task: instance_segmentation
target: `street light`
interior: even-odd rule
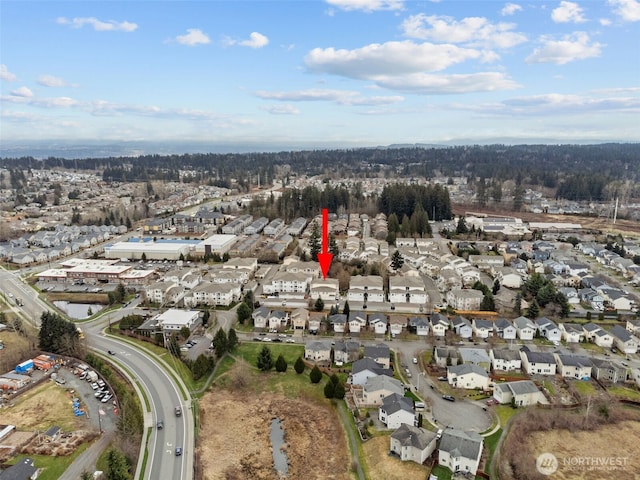
[[[420,377],[426,374],[423,372],[419,372],[418,376],[417,385],[417,390],[420,391]]]

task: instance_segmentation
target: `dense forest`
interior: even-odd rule
[[[557,197],[573,200],[601,200],[616,194],[617,183],[623,182],[640,185],[640,144],[616,144],[590,145],[502,145],[441,147],[369,148],[342,150],[295,151],[272,153],[153,155],[134,157],[118,157],[75,159],[49,158],[41,160],[30,157],[0,159],[0,167],[12,169],[47,169],[62,168],[81,171],[86,170],[101,173],[105,181],[148,181],[153,180],[193,182],[224,186],[233,178],[242,189],[259,181],[266,185],[279,175],[293,174],[322,175],[335,179],[376,177],[392,175],[406,177],[466,177],[474,184],[489,178],[491,182],[511,180],[523,185],[553,189]],[[639,193],[634,191],[630,195],[635,198]]]

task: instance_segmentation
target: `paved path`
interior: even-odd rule
[[[69,466],[59,478],[59,480],[80,480],[82,473],[86,471],[92,474],[96,469],[96,464],[99,457],[108,446],[115,436],[114,432],[106,432],[99,439],[77,457],[73,463]]]

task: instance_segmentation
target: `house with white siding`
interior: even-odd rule
[[[401,275],[389,276],[389,302],[397,306],[402,304],[419,305],[423,305],[427,303],[428,297],[425,288],[424,282],[419,276]]]
[[[500,318],[495,320],[494,325],[494,335],[505,340],[515,340],[517,336],[517,330],[515,326],[508,319],[504,318]]]
[[[554,356],[552,353],[544,352],[536,352],[530,351],[527,347],[523,347],[520,351],[522,366],[526,373],[530,375],[556,375],[556,361]]]
[[[584,337],[584,330],[583,325],[572,323],[560,323],[559,326],[563,340],[568,343],[577,343],[581,342]]]
[[[630,334],[626,329],[618,325],[616,325],[609,330],[610,335],[612,336],[614,345],[622,352],[626,354],[632,354],[638,352],[638,338]]]
[[[314,341],[306,344],[305,347],[305,359],[315,362],[320,363],[331,362],[331,346],[330,342],[326,341]]]
[[[348,317],[349,332],[355,334],[359,333],[366,328],[367,324],[367,314],[362,311],[350,311]]]
[[[516,350],[496,349],[491,349],[489,353],[491,360],[492,369],[495,371],[517,371],[521,369],[522,363],[520,356],[520,352]]]
[[[518,338],[522,340],[533,340],[537,328],[534,322],[529,319],[525,317],[521,316],[514,320],[514,325],[516,328]]]
[[[371,345],[366,345],[364,348],[364,358],[369,358],[373,360],[384,368],[390,368],[390,356],[391,352],[389,346],[383,343]]]
[[[413,402],[411,398],[395,393],[384,398],[378,410],[378,419],[389,429],[397,429],[403,424],[415,425],[416,419]]]
[[[483,448],[483,438],[478,433],[469,431],[464,431],[456,429],[445,429],[440,441],[438,453],[438,461],[439,465],[443,466],[454,472],[468,472],[472,477],[476,475],[480,460]]]
[[[520,380],[511,382],[499,383],[494,386],[493,394],[493,398],[497,400],[500,404],[510,404],[519,407],[541,404],[548,404],[545,395],[537,387],[533,381],[529,380]]]
[[[590,379],[592,372],[592,361],[587,357],[575,355],[567,355],[555,353],[554,355],[556,360],[558,372],[562,377],[578,379]]]
[[[562,338],[560,329],[558,327],[555,323],[546,317],[538,317],[535,321],[537,328],[540,333],[540,335],[544,337],[548,340],[554,342],[560,342],[561,338]]]
[[[493,334],[494,327],[493,322],[485,319],[474,318],[472,321],[473,331],[475,336],[479,338],[487,338]]]
[[[490,379],[487,371],[483,368],[473,364],[464,364],[447,367],[447,376],[448,382],[453,388],[474,389],[478,389],[487,390],[489,387]]]
[[[456,316],[451,320],[451,324],[455,333],[463,339],[468,339],[472,337],[473,333],[473,328],[471,322],[466,318],[462,316]]]
[[[449,321],[447,317],[442,314],[438,313],[430,314],[431,330],[435,337],[444,337],[449,327]]]
[[[390,450],[399,456],[402,461],[413,461],[421,465],[427,460],[436,449],[437,441],[437,433],[404,423],[395,431],[390,435]]]
[[[404,388],[401,382],[394,378],[384,375],[377,375],[379,376],[370,377],[363,386],[362,397],[362,401],[363,405],[372,406],[378,406],[382,404],[383,399],[393,394],[404,395]]]
[[[350,375],[351,385],[364,385],[368,379],[375,376],[384,375],[393,377],[393,370],[384,367],[370,358],[364,358],[354,361],[353,363]]]
[[[358,275],[350,278],[349,290],[347,298],[349,302],[384,302],[385,294],[384,296],[383,280],[381,276],[375,276],[373,275],[365,276]]]
[[[409,317],[409,328],[411,331],[415,331],[416,335],[420,336],[425,337],[429,335],[430,323],[429,319],[426,317]]]

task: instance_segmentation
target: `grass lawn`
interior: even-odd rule
[[[244,342],[238,347],[234,353],[235,357],[241,358],[251,365],[255,367],[259,352],[266,346],[270,349],[274,362],[281,354],[291,368],[299,356],[300,357],[304,357],[304,347],[301,345],[281,343],[272,343]]]
[[[485,469],[485,472],[489,472],[492,459],[496,449],[499,440],[503,432],[503,429],[498,429],[496,432],[489,436],[484,438],[484,445],[488,452]]]
[[[595,352],[593,353],[597,353],[601,354],[603,353],[607,350],[599,346],[594,343],[592,343],[586,342],[588,343],[580,343],[579,346],[584,349],[587,350]]]
[[[90,445],[86,443],[78,448],[74,453],[68,456],[57,456],[57,457],[41,455],[27,455],[21,454],[14,457],[7,463],[15,464],[27,458],[34,460],[34,464],[36,468],[44,469],[38,477],[39,480],[57,480],[63,473],[73,462],[77,457],[81,453]]]
[[[545,387],[551,396],[555,396],[555,390],[553,386],[550,382],[544,381],[542,383],[543,387]]]
[[[495,408],[495,412],[499,419],[501,427],[505,427],[509,419],[517,413],[518,413],[518,410],[513,408],[509,405],[497,405],[490,408]]]
[[[607,388],[608,393],[617,397],[623,398],[629,400],[640,401],[640,392],[636,390],[617,385],[615,385]]]
[[[448,468],[440,466],[441,465],[437,465],[432,469],[431,474],[435,475],[438,479],[439,480],[450,480],[452,477],[452,473]]]
[[[587,396],[595,394],[596,390],[593,384],[589,381],[581,381],[580,380],[572,382],[572,384],[581,396]]]

